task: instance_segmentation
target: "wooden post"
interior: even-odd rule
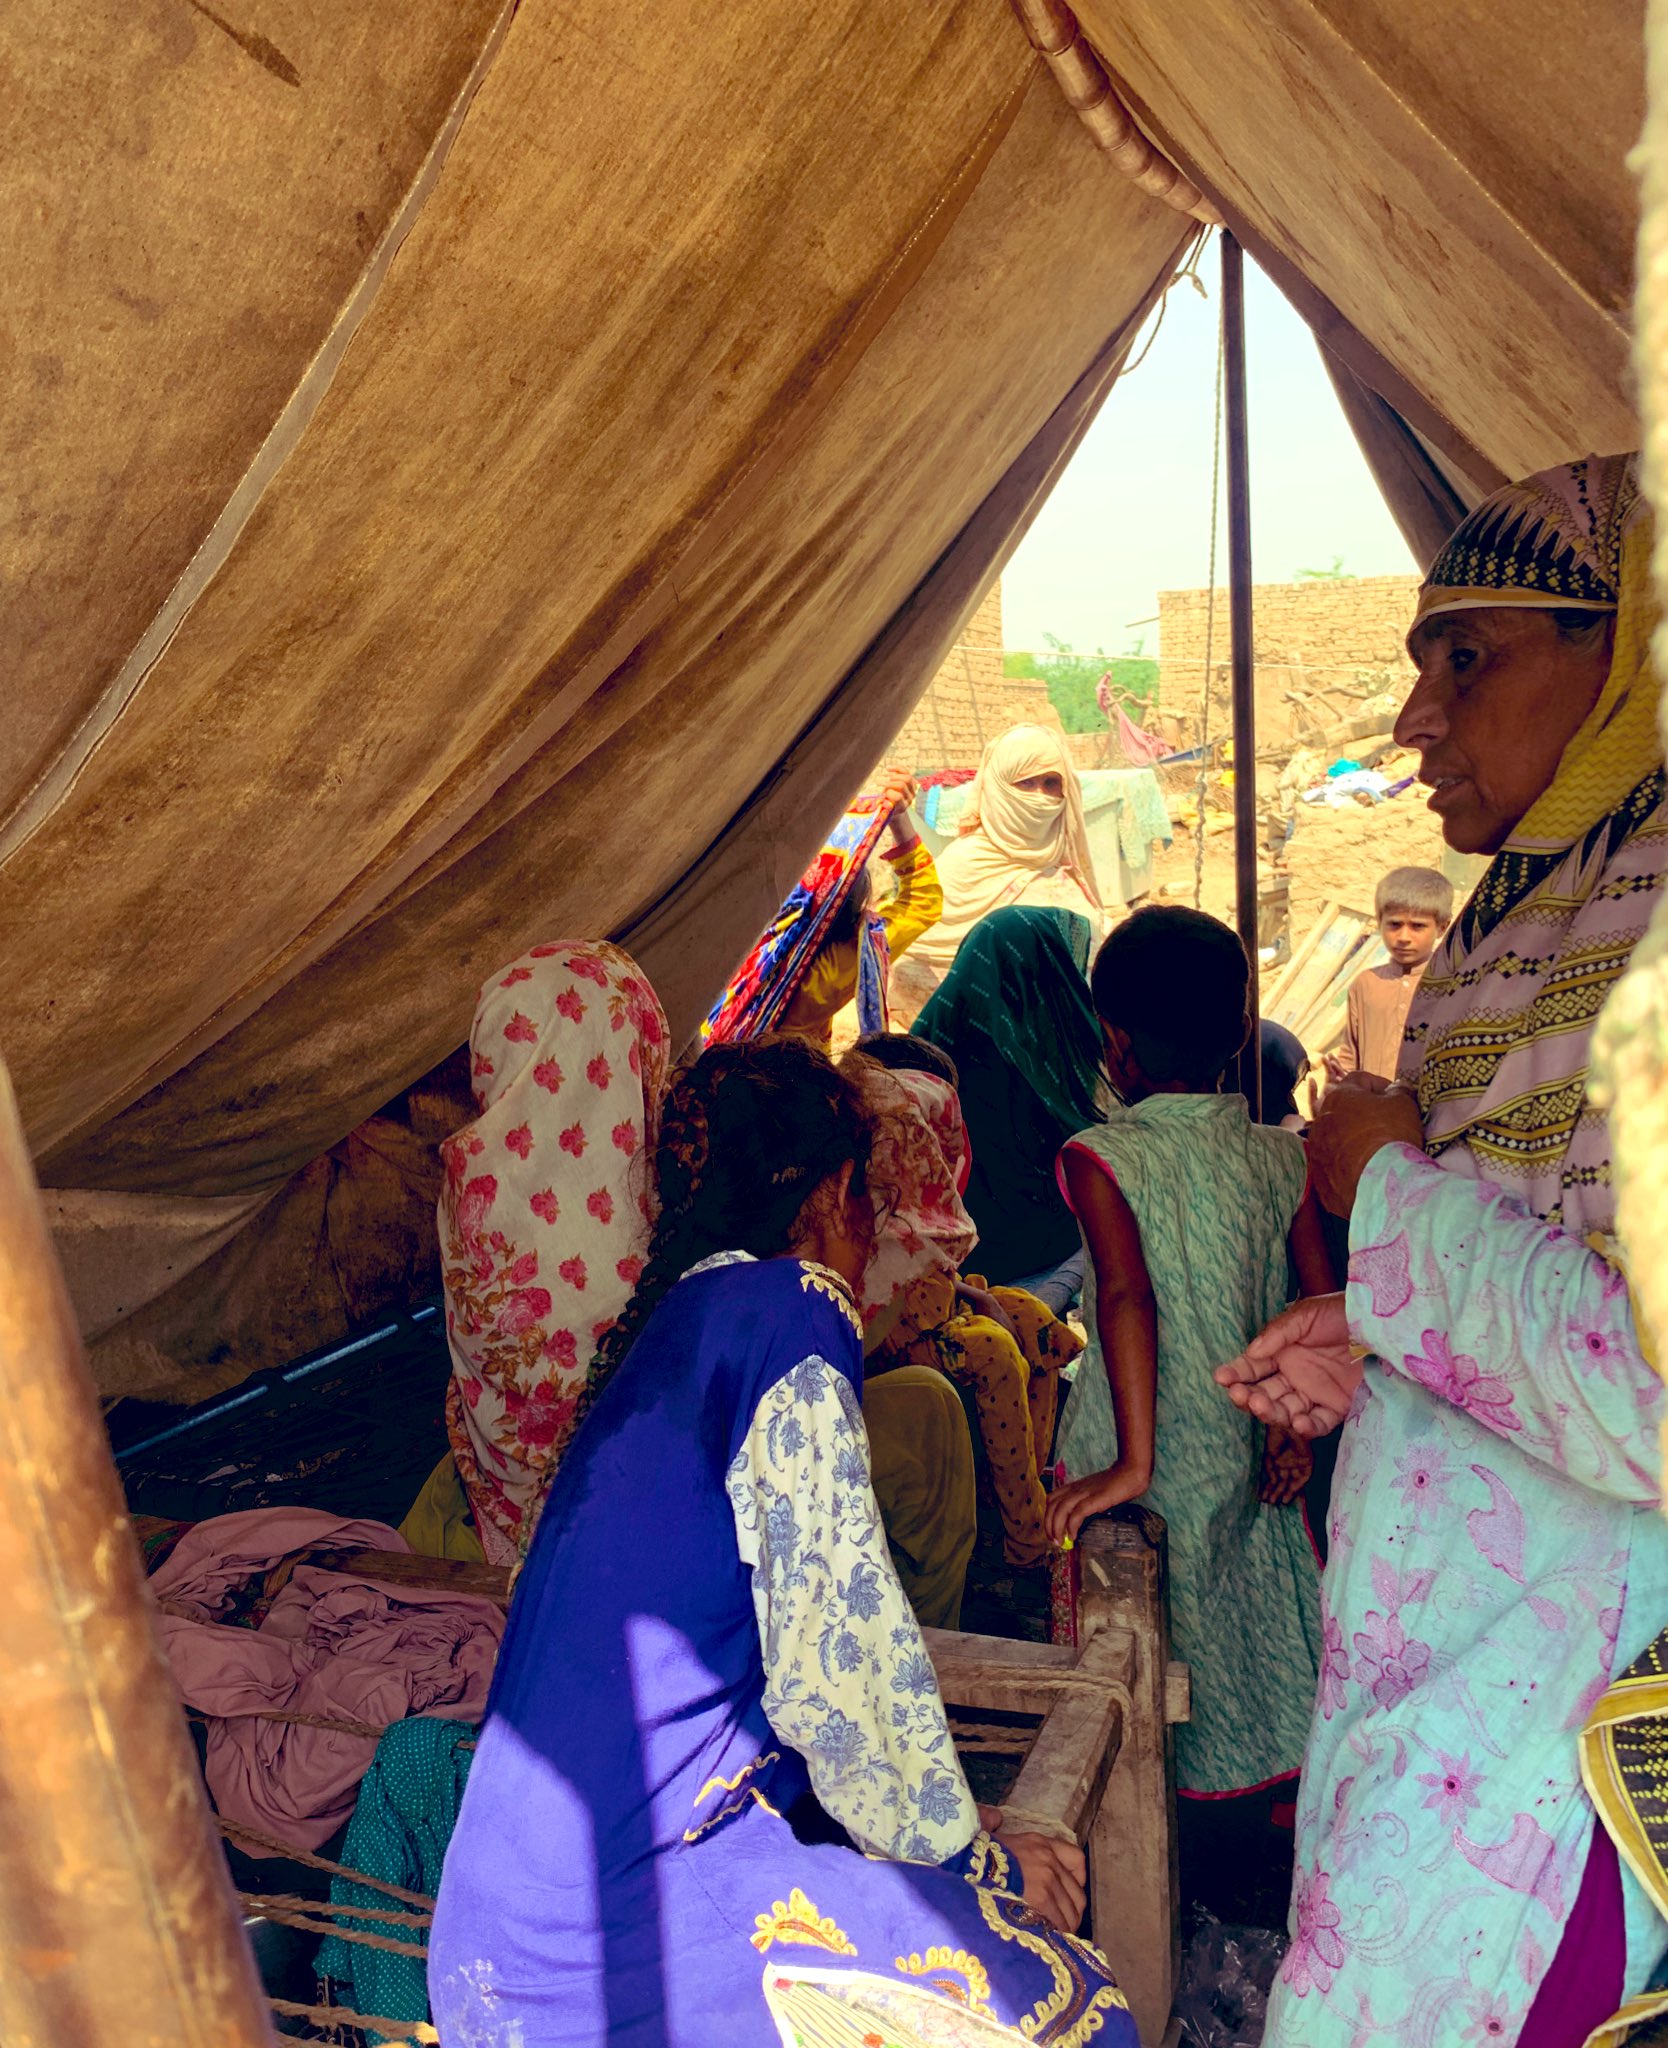
[[[1051,1707],[1004,1803],[1005,1823],[1014,1834],[1028,1831],[1034,1818],[1042,1818],[1082,1847],[1091,1835],[1109,1779],[1121,1751],[1124,1713],[1135,1656],[1134,1644],[1120,1631],[1103,1630],[1075,1665],[1072,1685],[1064,1689]]]
[[[0,2035],[7,2048],[265,2048],[274,2038],[180,1707],[151,1618],[140,1564],[69,1304],[41,1211],[9,1081],[0,1067],[0,1584],[5,1590],[5,1673],[0,1698]]]
[[[1249,1007],[1253,1031],[1240,1057],[1240,1085],[1255,1120],[1261,1113],[1261,1070],[1256,1023],[1259,1013],[1255,671],[1242,249],[1233,235],[1224,230],[1221,236],[1232,680],[1236,902],[1236,925],[1250,962]]]
[[[1079,1649],[1086,1657],[1098,1633],[1112,1628],[1134,1640],[1136,1656],[1121,1747],[1090,1835],[1088,1852],[1092,1924],[1130,2006],[1144,2048],[1159,2048],[1167,2036],[1179,1969],[1179,1874],[1170,1707],[1184,1705],[1184,1687],[1170,1681],[1164,1521],[1160,1517],[1136,1506],[1089,1519],[1080,1533]]]

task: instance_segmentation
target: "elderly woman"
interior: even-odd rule
[[[1577,1736],[1608,1683],[1649,1645],[1668,1611],[1668,1531],[1658,1513],[1661,1385],[1644,1357],[1612,1236],[1614,1203],[1607,1122],[1587,1091],[1589,1039],[1599,1011],[1647,924],[1668,863],[1662,754],[1650,668],[1649,525],[1629,457],[1576,461],[1500,492],[1467,518],[1429,572],[1408,644],[1419,671],[1396,734],[1416,749],[1449,845],[1493,860],[1427,972],[1409,1017],[1398,1089],[1334,1089],[1311,1135],[1311,1173],[1323,1202],[1351,1220],[1348,1290],[1292,1308],[1217,1376],[1241,1407],[1310,1436],[1343,1425],[1324,1598],[1323,1668],[1303,1779],[1290,1947],[1270,2006],[1267,2042],[1343,2048],[1494,2041],[1574,2048],[1653,1972],[1664,1930],[1601,1828],[1580,1780]]]
[[[1107,928],[1103,900],[1089,844],[1080,777],[1060,732],[1037,726],[1018,726],[987,745],[955,841],[940,857],[937,870],[944,902],[938,923],[917,940],[908,960],[894,970],[893,985],[901,1004],[917,1008],[945,978],[966,935],[990,912],[1012,905],[1067,911],[1088,919],[1097,938]]]

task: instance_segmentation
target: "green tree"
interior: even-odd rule
[[[1159,671],[1157,662],[1142,656],[1140,641],[1133,653],[1113,658],[1100,649],[1092,654],[1080,654],[1053,634],[1043,634],[1047,650],[1040,654],[1010,653],[1004,656],[1004,673],[1009,677],[1042,680],[1067,732],[1103,732],[1106,722],[1095,695],[1101,675],[1111,674],[1113,691],[1144,701],[1155,693]]]

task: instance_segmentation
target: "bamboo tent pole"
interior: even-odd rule
[[[1255,675],[1243,277],[1243,252],[1234,235],[1222,232],[1221,249],[1225,366],[1235,837],[1236,923],[1250,966],[1248,1001],[1253,1029],[1239,1060],[1240,1084],[1255,1120],[1261,1113],[1261,1070],[1256,1022],[1260,1015],[1259,1000],[1256,818]]]
[[[152,1619],[138,1554],[37,1193],[9,1080],[0,1066],[0,1584],[6,1588],[5,1677],[0,1703],[0,2043],[19,2048],[267,2048],[274,2038],[180,1708]]]
[[[1075,14],[1064,0],[1011,0],[1027,38],[1049,66],[1063,96],[1120,173],[1165,204],[1210,226],[1218,223],[1218,215],[1196,186],[1145,137],[1118,93],[1100,57],[1083,35]]]

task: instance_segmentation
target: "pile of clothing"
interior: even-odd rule
[[[150,1576],[164,1647],[186,1706],[207,1722],[204,1776],[220,1816],[295,1848],[313,1852],[349,1820],[382,1729],[416,1714],[475,1723],[484,1711],[505,1618],[494,1602],[453,1592],[391,1587],[305,1561],[323,1551],[408,1550],[392,1528],[299,1508],[271,1508],[213,1518],[191,1528]],[[271,1853],[252,1840],[243,1845],[251,1855]],[[343,1723],[373,1732],[347,1733]]]

